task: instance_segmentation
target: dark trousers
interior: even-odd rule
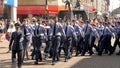
[[[59,36],[55,36],[57,37],[53,37],[52,42],[53,43],[52,46],[52,53],[53,51],[52,58],[52,62],[55,62],[57,58],[58,61],[59,57],[59,53],[58,55],[60,45],[61,37]]]
[[[59,49],[59,57],[61,54],[62,49],[63,50],[65,54],[65,48],[63,47],[65,44],[65,39],[62,35],[61,39],[61,43]]]
[[[47,57],[50,52],[52,45],[52,38],[50,37],[48,37],[48,41],[46,41],[46,46],[44,51],[45,53],[45,57]]]
[[[74,49],[77,53],[77,50],[78,40],[76,40],[73,36],[72,41],[72,46],[71,53],[73,54]]]
[[[35,56],[35,47],[37,44],[37,40],[36,42],[37,38],[38,37],[32,37],[32,38],[33,50],[31,54],[32,58]]]
[[[114,43],[113,51],[114,49],[114,52],[117,46],[118,45],[120,49],[120,37],[117,37]]]
[[[90,44],[90,35],[86,35],[84,39],[85,42],[83,43],[85,43],[83,47],[82,55],[85,55],[86,52],[89,51],[89,54],[92,54],[92,46]]]
[[[95,38],[96,40],[95,36],[92,36],[91,39],[91,44],[90,44],[93,49],[93,46],[96,50],[97,52],[98,50],[98,48],[95,44]]]
[[[14,68],[16,63],[16,53],[17,55],[18,61],[17,59],[18,63],[18,68],[22,66],[22,50],[16,51],[18,50],[12,50],[12,67]]]
[[[39,38],[41,37],[37,37],[36,41],[37,43],[35,46],[35,59],[37,63],[40,59],[41,62],[42,60],[41,48],[43,41],[44,40]]]
[[[83,46],[83,38],[81,37],[77,37],[78,44],[77,47],[76,56],[82,52]]]
[[[25,54],[28,60],[28,53],[27,49],[30,42],[30,36],[25,36],[23,42],[23,50],[24,48],[23,53],[23,61],[25,58]]]
[[[112,48],[110,40],[111,42],[111,36],[107,35],[106,35],[102,37],[101,43],[99,47],[99,53],[97,54],[102,55],[103,50],[106,49],[111,53],[112,53]]]
[[[65,59],[69,58],[71,55],[71,51],[72,41],[72,37],[67,37],[64,47],[65,51]]]

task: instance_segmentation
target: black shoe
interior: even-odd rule
[[[67,62],[67,58],[66,57],[64,62]]]
[[[119,52],[115,55],[120,55],[120,52]]]
[[[98,53],[98,56],[102,56],[102,53]]]
[[[56,61],[60,61],[60,59],[58,57]]]
[[[55,65],[55,62],[52,62],[52,65]]]
[[[38,62],[36,61],[33,63],[36,65],[38,65]]]
[[[85,56],[85,54],[81,54],[81,56]]]
[[[78,56],[79,54],[77,52],[75,56]]]
[[[22,66],[18,66],[18,68],[22,68]]]
[[[42,62],[42,59],[40,59],[39,62]]]
[[[49,56],[49,58],[52,58],[52,56]]]
[[[32,60],[34,60],[33,56],[31,59]]]

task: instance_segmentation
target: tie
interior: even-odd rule
[[[65,33],[67,36],[67,32],[68,26],[66,26]]]
[[[87,24],[85,31],[86,34],[88,27],[88,26]]]
[[[54,25],[53,35],[55,35],[56,29],[56,22]]]
[[[38,26],[37,30],[37,34],[41,33],[39,31],[40,26]]]
[[[49,29],[47,29],[47,35],[49,35]]]
[[[36,25],[34,31],[34,36],[36,36],[37,35],[36,30]]]

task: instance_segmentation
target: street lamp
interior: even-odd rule
[[[47,21],[49,17],[48,10],[48,1],[46,0],[45,9],[46,15],[46,19]]]

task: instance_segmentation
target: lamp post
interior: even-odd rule
[[[45,8],[46,16],[46,20],[50,19],[49,18],[48,6],[48,0],[46,0]]]

